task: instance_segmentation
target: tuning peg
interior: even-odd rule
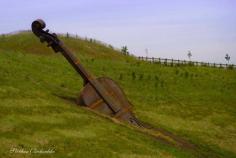
[[[49,41],[47,45],[47,47],[49,47],[54,43],[51,41]]]
[[[42,36],[39,37],[41,43],[45,42],[45,38]]]

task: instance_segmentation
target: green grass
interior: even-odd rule
[[[213,68],[185,66],[171,67],[137,61],[131,57],[124,56],[110,48],[84,40],[68,38],[62,38],[68,47],[75,52],[87,69],[96,76],[106,76],[110,77],[119,83],[134,106],[134,113],[142,120],[150,123],[154,126],[164,128],[182,137],[195,144],[199,149],[195,152],[188,151],[163,144],[136,129],[123,124],[117,124],[86,109],[79,107],[57,96],[76,97],[82,88],[82,80],[60,54],[56,54],[44,45],[40,43],[36,37],[29,33],[24,33],[0,38],[0,147],[0,157],[42,157],[42,154],[22,154],[10,153],[11,148],[28,149],[34,148],[41,149],[54,149],[56,153],[43,155],[50,157],[165,157],[236,157],[236,71]]]

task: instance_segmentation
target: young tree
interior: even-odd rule
[[[66,36],[68,39],[69,37],[69,33],[67,31]]]
[[[230,58],[229,54],[226,54],[225,58],[229,64]]]
[[[190,60],[191,60],[192,54],[190,50],[189,50],[187,55],[189,59]]]
[[[121,49],[121,52],[125,55],[129,55],[128,49],[127,46],[123,46]]]
[[[148,57],[148,49],[147,48],[145,49],[146,57]]]

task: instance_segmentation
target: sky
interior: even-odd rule
[[[192,53],[192,60],[209,62],[226,63],[225,56],[227,52],[231,58],[230,62],[236,64],[236,0],[98,0],[42,0],[38,1],[34,0],[0,0],[0,34],[12,32],[20,30],[26,30],[30,29],[31,23],[36,19],[42,19],[47,23],[47,28],[54,32],[61,33],[70,33],[77,34],[82,37],[94,38],[119,48],[126,45],[131,53],[137,56],[143,56],[181,59],[188,60],[187,54],[190,50]]]

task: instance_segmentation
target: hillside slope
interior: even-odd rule
[[[199,150],[195,152],[184,150],[163,144],[134,128],[121,124],[116,124],[111,121],[83,108],[77,106],[72,102],[62,98],[75,98],[79,93],[82,87],[82,80],[60,54],[56,54],[48,48],[43,45],[30,33],[25,33],[8,36],[0,36],[0,115],[1,121],[0,134],[1,156],[22,157],[22,154],[10,153],[12,148],[22,149],[39,148],[56,150],[54,154],[45,154],[49,157],[97,157],[203,157],[236,157],[236,70],[228,70],[200,67],[183,66],[175,67],[169,67],[137,61],[131,57],[124,56],[112,49],[93,42],[70,38],[62,38],[66,45],[74,51],[88,70],[97,76],[109,76],[120,84],[134,106],[134,111],[138,118],[155,126],[166,129],[190,141],[198,146]],[[28,158],[33,155],[23,154]],[[35,156],[41,157],[40,154],[33,154]]]

